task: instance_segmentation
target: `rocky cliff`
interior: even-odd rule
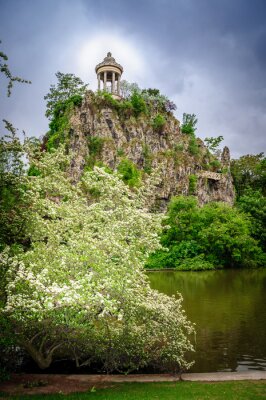
[[[162,180],[157,189],[157,201],[160,208],[164,209],[171,196],[180,194],[187,195],[192,194],[197,196],[200,204],[212,201],[222,201],[232,204],[234,200],[234,190],[230,173],[230,156],[229,149],[225,147],[220,158],[215,157],[210,153],[201,140],[181,132],[180,123],[171,112],[166,113],[164,126],[160,129],[155,129],[152,123],[152,119],[146,115],[141,115],[136,118],[132,115],[127,116],[123,115],[110,105],[98,100],[93,92],[88,92],[84,98],[81,105],[74,109],[70,118],[69,146],[75,153],[71,168],[71,173],[74,180],[78,179],[88,165],[98,163],[114,169],[125,159],[133,161],[138,169],[143,171],[143,179],[145,179],[145,173],[149,173],[154,168],[159,166],[162,172]]]

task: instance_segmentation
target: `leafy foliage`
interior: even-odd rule
[[[158,89],[154,89],[148,88],[150,89],[146,89],[142,90],[141,94],[147,105],[149,109],[155,111],[153,112],[161,113],[170,112],[176,110],[176,105],[165,96],[161,94],[159,90]]]
[[[205,138],[204,141],[208,149],[209,150],[214,153],[216,154],[217,151],[219,146],[224,139],[223,136],[217,136],[219,137],[215,137]]]
[[[50,129],[46,135],[44,139],[45,145],[46,148],[49,152],[58,147],[60,143],[65,144],[68,138],[70,127],[69,119],[72,111],[75,106],[80,106],[83,98],[79,95],[73,95],[73,96],[64,101],[61,101],[54,105],[51,121],[49,124]]]
[[[162,130],[166,123],[166,120],[164,116],[160,114],[157,114],[154,118],[152,124],[152,125],[154,129],[155,130],[160,132]]]
[[[189,153],[194,156],[198,155],[199,153],[199,148],[196,137],[194,136],[192,136],[189,141],[188,148]]]
[[[96,96],[96,103],[102,102],[104,104],[117,110],[120,116],[127,117],[133,116],[137,118],[141,115],[151,115],[158,114],[158,119],[154,122],[162,125],[162,119],[164,116],[159,117],[160,114],[164,114],[172,111],[176,109],[176,105],[167,98],[166,96],[162,95],[158,89],[147,89],[141,90],[136,83],[132,84],[126,81],[122,81],[121,86],[121,90],[123,98],[119,101],[113,98],[110,93],[103,91],[98,92]]]
[[[87,90],[88,84],[84,84],[84,82],[78,77],[73,74],[68,73],[66,74],[59,72],[55,74],[58,81],[56,85],[51,85],[50,90],[48,94],[44,96],[44,99],[47,100],[46,109],[46,115],[49,119],[53,119],[58,112],[60,108],[64,104],[71,98],[74,99],[76,95],[78,99],[83,96]]]
[[[190,136],[188,147],[188,150],[191,155],[196,156],[199,154],[199,148],[195,134],[197,121],[198,121],[195,114],[190,114],[184,113],[183,116],[183,122],[181,128],[181,132],[186,134]]]
[[[251,224],[251,232],[253,237],[258,241],[265,253],[266,251],[266,197],[262,195],[262,191],[254,191],[251,189],[245,191],[243,195],[239,198],[237,202],[237,206],[241,211],[246,213],[249,216]]]
[[[195,174],[191,174],[189,177],[189,195],[194,195],[196,194],[197,184],[197,176]]]
[[[215,171],[219,170],[221,168],[221,164],[219,160],[218,159],[215,159],[211,160],[209,164],[212,170]]]
[[[188,134],[190,135],[194,135],[197,128],[196,129],[196,125],[198,121],[195,114],[191,114],[183,113],[183,122],[181,128],[182,133]]]
[[[153,90],[152,88],[141,90],[137,84],[138,83],[130,83],[123,79],[120,84],[121,93],[123,98],[130,101],[133,95],[136,94],[140,95],[145,102],[149,110],[153,109],[152,110],[157,113],[162,112],[162,113],[169,112],[176,110],[176,105],[165,96],[161,94],[159,90],[154,88]]]
[[[121,174],[123,182],[125,183],[130,187],[136,187],[140,185],[141,181],[141,173],[133,162],[125,158],[123,159],[122,159],[117,168],[117,171]]]
[[[134,112],[133,106],[130,100],[119,101],[112,97],[113,96],[109,93],[104,91],[102,92],[98,92],[96,96],[96,103],[102,105],[107,106],[116,110],[118,113],[120,117],[128,117],[133,116]]]
[[[143,171],[148,174],[150,174],[152,170],[152,154],[150,149],[148,145],[146,144],[144,144],[143,147],[143,157],[144,161],[143,166]]]
[[[91,154],[95,155],[99,155],[101,152],[103,148],[104,140],[103,138],[97,136],[93,136],[89,138],[88,142],[88,146],[90,153]]]
[[[89,156],[87,157],[86,162],[85,170],[88,170],[93,169],[93,168],[96,164],[97,160],[100,156],[103,149],[104,143],[104,139],[100,137],[96,136],[92,136],[88,138],[88,140]]]
[[[134,116],[138,117],[141,114],[147,114],[148,111],[146,103],[142,96],[138,92],[134,91],[130,99],[131,103],[133,107]]]
[[[238,159],[232,160],[231,165],[231,172],[233,177],[234,183],[238,197],[244,194],[245,190],[250,188],[254,190],[262,190],[263,194],[266,195],[266,159],[264,153],[260,153],[256,155],[246,155],[242,156]]]
[[[40,171],[37,169],[35,165],[31,165],[28,170],[28,176],[38,176],[40,175]]]
[[[192,197],[175,197],[171,202],[169,206],[167,223],[168,227],[164,231],[160,242],[167,250],[160,250],[151,257],[147,264],[149,268],[165,268],[170,267],[179,269],[200,269],[202,263],[202,269],[210,269],[211,267],[243,267],[263,265],[265,262],[265,255],[256,240],[252,236],[252,226],[248,217],[236,208],[232,208],[228,205],[220,203],[209,203],[200,208],[197,204],[197,200]],[[192,266],[195,261],[195,267]]]

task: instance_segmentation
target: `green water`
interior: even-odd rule
[[[196,352],[193,356],[195,364],[190,371],[195,372],[235,371],[256,370],[266,370],[266,268],[256,270],[232,270],[197,272],[186,272],[164,271],[148,273],[152,288],[164,293],[171,295],[179,291],[184,299],[183,306],[189,319],[196,324],[197,335],[196,340]]]

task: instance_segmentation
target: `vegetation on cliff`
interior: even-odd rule
[[[246,192],[245,197],[238,204],[237,208],[231,208],[218,204],[210,206],[206,205],[202,208],[194,204],[194,208],[190,208],[188,214],[198,213],[202,221],[200,225],[192,220],[194,236],[189,233],[187,238],[175,238],[175,242],[166,237],[172,229],[177,229],[179,215],[174,219],[169,217],[170,230],[165,229],[162,243],[168,251],[159,251],[150,258],[147,266],[157,268],[167,267],[196,270],[233,266],[262,265],[265,259],[261,252],[265,248],[263,243],[265,222],[261,222],[262,211],[258,214],[251,205],[252,199]],[[122,90],[125,99],[118,101],[106,92],[91,93],[90,99],[91,105],[98,113],[102,108],[107,107],[114,110],[123,123],[132,118],[136,119],[136,127],[145,121],[153,130],[155,134],[162,134],[169,118],[169,114],[175,109],[175,105],[171,102],[156,89],[149,89],[141,90],[137,85],[122,81]],[[229,163],[222,164],[219,146],[223,139],[223,136],[205,138],[206,147],[196,138],[197,122],[197,115],[184,113],[181,128],[183,136],[182,142],[171,147],[162,153],[162,159],[173,159],[176,166],[186,163],[189,156],[191,165],[195,164],[203,170],[225,174],[229,173]],[[233,161],[232,171],[238,195],[242,189],[243,194],[249,186],[255,189],[263,186],[263,168],[265,162],[262,155],[256,156],[244,156],[238,161]],[[146,142],[143,146],[143,161],[141,169],[133,160],[127,158],[127,155],[123,149],[117,149],[118,161],[116,167],[124,182],[132,188],[139,186],[144,173],[152,173],[154,163],[154,155]],[[52,137],[55,143],[59,143],[58,137],[63,138],[63,142],[68,142],[62,131],[67,132],[68,127],[59,121],[69,120],[69,103],[73,107],[73,96],[65,102],[65,112],[54,114],[55,120],[48,135],[47,150]],[[86,162],[85,170],[92,169],[94,165],[101,165],[101,154],[104,147],[105,138],[93,136],[88,139],[89,155]],[[211,224],[213,232],[220,226],[221,232],[217,232],[222,238],[218,239],[210,246],[199,238],[204,225]],[[197,196],[201,183],[195,169],[188,176],[187,195]],[[91,149],[91,141],[100,142],[100,149]],[[202,217],[203,213],[208,214],[212,209],[213,219],[209,220]],[[243,236],[249,243],[249,252],[242,242]],[[170,204],[168,216],[172,213]],[[261,196],[261,206],[265,198]],[[181,200],[189,203],[189,199]],[[223,211],[226,216],[222,217]]]

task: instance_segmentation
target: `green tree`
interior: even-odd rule
[[[251,188],[255,190],[262,190],[263,194],[266,195],[266,159],[263,152],[256,155],[251,155],[249,154],[242,156],[238,159],[233,159],[231,162],[231,172],[233,177],[234,183],[238,197],[244,194],[245,190]]]
[[[251,233],[254,238],[259,242],[261,247],[263,248],[264,252],[266,252],[266,197],[262,195],[262,191],[255,191],[251,189],[245,191],[243,195],[239,198],[237,202],[237,206],[240,210],[244,212],[249,216],[251,223]]]
[[[53,111],[49,125],[49,130],[44,137],[43,141],[46,149],[49,151],[59,146],[59,144],[68,143],[69,134],[70,128],[70,124],[69,120],[75,106],[80,106],[82,102],[82,98],[79,94],[75,94],[66,100],[60,101],[54,105]]]
[[[50,90],[48,94],[44,96],[44,99],[47,100],[46,108],[47,108],[45,115],[50,119],[54,116],[54,113],[58,104],[63,103],[70,99],[71,97],[76,96],[83,96],[87,90],[88,84],[84,84],[84,82],[78,77],[73,74],[69,73],[66,74],[59,72],[55,74],[58,81],[56,85],[51,85]]]
[[[196,129],[196,125],[198,121],[195,114],[191,114],[183,113],[183,122],[181,128],[182,133],[188,134],[190,135],[194,135],[197,128]]]
[[[192,197],[176,197],[170,203],[166,223],[168,227],[163,233],[161,239],[161,244],[169,250],[167,251],[160,250],[152,256],[147,266],[154,267],[160,263],[161,267],[174,267],[182,269],[186,266],[191,265],[189,269],[193,268],[193,262],[197,264],[197,269],[210,269],[210,267],[245,267],[263,265],[265,262],[265,255],[259,245],[258,241],[252,237],[252,225],[249,217],[238,209],[222,203],[209,203],[200,208],[197,204],[197,200]]]
[[[133,107],[133,111],[135,116],[137,117],[141,114],[147,114],[147,110],[148,111],[146,103],[142,96],[136,91],[134,91],[130,98],[130,101]]]
[[[217,155],[218,148],[221,143],[224,139],[223,136],[217,136],[219,137],[215,137],[205,138],[204,141],[208,149],[216,155]]]

